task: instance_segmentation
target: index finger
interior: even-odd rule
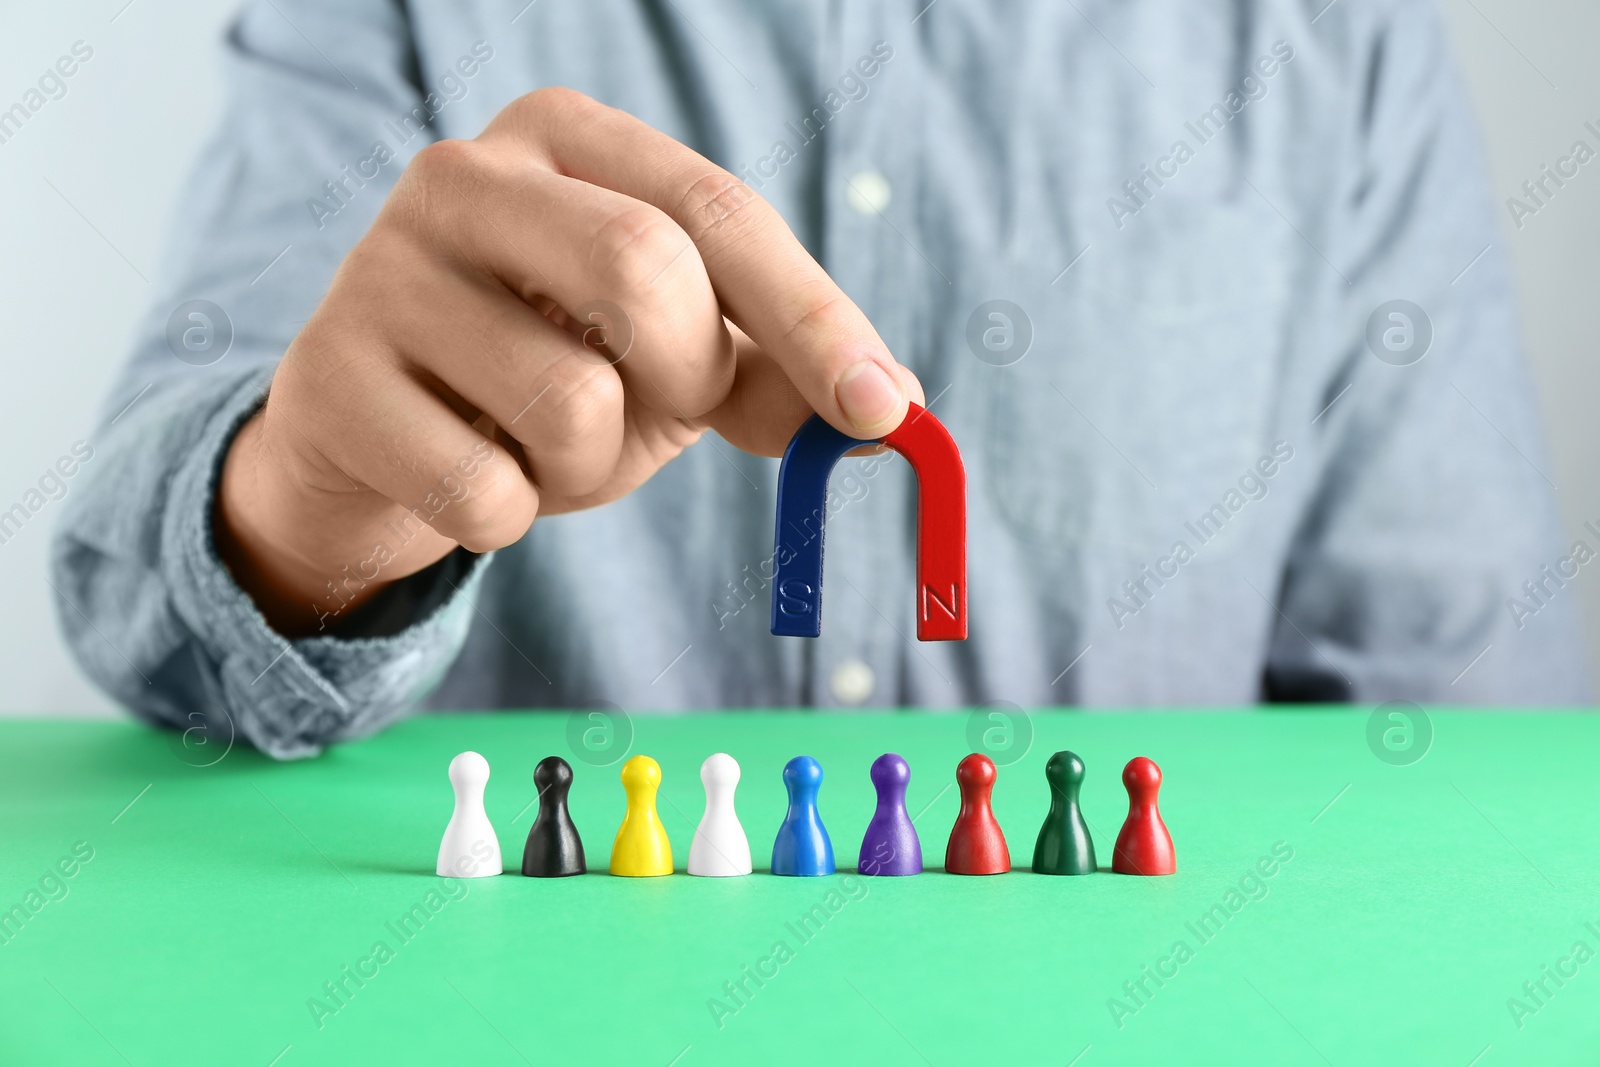
[[[726,315],[749,335],[781,368],[817,413],[842,432],[868,440],[895,430],[907,414],[908,396],[902,382],[911,375],[898,365],[866,317],[807,252],[775,209],[743,182],[685,146],[630,115],[570,90],[549,89],[527,96],[501,113],[484,136],[493,137],[503,131],[523,141],[557,171],[650,204],[668,215],[691,237]]]

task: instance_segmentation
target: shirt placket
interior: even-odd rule
[[[886,15],[882,4],[843,0],[835,5],[827,46],[820,50],[816,100],[810,105],[829,113],[821,147],[822,260],[832,277],[867,315],[893,354],[907,362],[915,334],[911,324],[925,277],[905,257],[915,256],[911,138],[917,116],[906,105],[915,98],[893,79],[911,74],[911,64],[882,59],[886,52],[901,58],[910,43],[893,44],[885,25],[901,14]],[[892,705],[901,702],[900,682],[915,622],[907,607],[913,599],[915,491],[905,461],[891,455],[877,458],[845,457],[835,469],[830,485],[823,630],[812,655],[810,674],[815,701],[823,706]]]

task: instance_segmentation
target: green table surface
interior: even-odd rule
[[[664,770],[660,807],[680,873],[667,878],[437,879],[432,864],[453,803],[445,767],[463,749],[484,753],[494,769],[486,797],[508,867],[516,870],[534,809],[533,765],[548,753],[567,755],[576,769],[571,804],[593,871],[603,872],[624,805],[617,762],[595,767],[572,752],[566,714],[453,715],[419,719],[308,761],[278,765],[243,747],[190,746],[131,723],[7,721],[0,728],[0,909],[22,908],[0,932],[0,1064],[669,1064],[908,1063],[1475,1065],[1600,1063],[1600,718],[1581,715],[1431,713],[1432,743],[1418,761],[1398,766],[1374,755],[1365,714],[1328,711],[1096,716],[1052,711],[1029,714],[1000,746],[995,803],[1017,870],[982,879],[937,870],[959,802],[952,771],[969,748],[970,715],[757,713],[634,719],[630,752],[654,755]],[[870,879],[849,872],[874,803],[867,767],[884,750],[901,752],[913,767],[909,798],[931,870],[919,877]],[[1048,799],[1043,763],[1058,748],[1075,749],[1089,767],[1083,795],[1103,871],[1069,879],[1026,871]],[[744,768],[737,803],[759,870],[745,879],[703,879],[681,874],[704,801],[697,767],[713,751],[731,752]],[[802,752],[823,762],[821,806],[843,873],[829,878],[783,879],[762,872],[785,805],[781,766]],[[1120,767],[1141,753],[1163,766],[1162,809],[1177,846],[1178,874],[1164,878],[1121,877],[1106,870],[1126,805]],[[397,937],[399,919],[420,905],[425,916]]]

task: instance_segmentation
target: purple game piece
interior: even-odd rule
[[[869,774],[877,792],[877,807],[863,838],[858,864],[859,873],[869,875],[900,876],[920,874],[923,869],[919,838],[906,808],[906,794],[910,773],[908,763],[898,754],[886,753],[874,761]]]

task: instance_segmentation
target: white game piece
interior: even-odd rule
[[[700,774],[706,795],[705,813],[694,835],[688,858],[687,873],[695,876],[726,877],[752,874],[752,862],[748,839],[735,811],[735,793],[741,774],[737,761],[727,753],[716,753],[703,762]]]
[[[465,751],[451,761],[448,774],[455,794],[454,809],[440,845],[435,873],[443,877],[484,877],[502,874],[503,869],[501,851],[496,833],[486,813],[483,794],[491,772],[487,760],[475,751]]]

